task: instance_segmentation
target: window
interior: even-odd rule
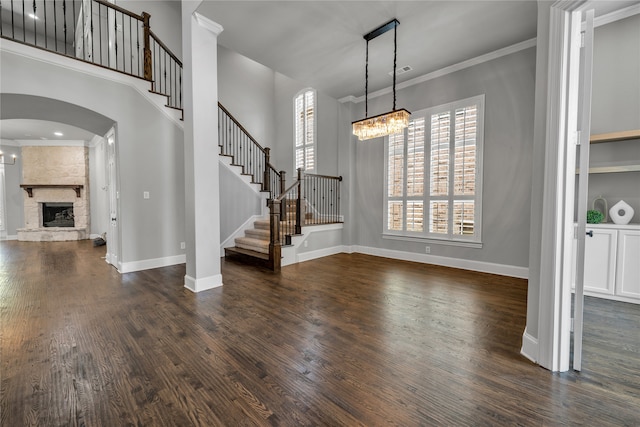
[[[481,212],[482,158],[484,111],[484,95],[475,97],[413,113],[408,128],[402,133],[389,136],[386,157],[385,217],[384,234],[390,237],[397,236],[446,240],[477,247],[481,241]]]
[[[316,94],[314,90],[310,89],[305,89],[294,98],[294,111],[295,165],[295,169],[301,168],[307,171],[311,171],[315,170],[315,153],[316,125],[315,104]]]

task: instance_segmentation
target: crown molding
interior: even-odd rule
[[[89,141],[79,140],[15,140],[16,146],[25,147],[33,146],[42,147],[48,146],[57,147],[88,147]]]
[[[197,23],[202,27],[208,30],[217,36],[223,31],[223,27],[219,24],[204,16],[194,11],[194,16]]]
[[[461,62],[409,80],[396,85],[397,90],[402,89],[446,75],[508,55],[536,46],[536,37],[528,40],[473,58]],[[391,86],[371,93],[367,97],[370,99],[378,97],[391,93],[393,89]],[[358,103],[365,101],[365,96],[356,97],[352,95],[339,99],[339,102],[343,103],[347,102]]]
[[[0,139],[0,145],[5,146],[19,147],[21,146],[20,143],[14,140],[6,139]]]

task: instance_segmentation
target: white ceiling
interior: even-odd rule
[[[468,0],[464,1],[205,1],[197,11],[223,26],[224,30],[218,38],[220,44],[285,75],[317,89],[337,99],[347,96],[363,96],[365,89],[365,42],[363,35],[394,18],[398,18],[398,68],[409,64],[414,70],[398,76],[397,83],[536,37],[537,3],[531,0],[501,1]],[[369,92],[392,86],[392,77],[388,74],[393,68],[393,31],[369,41]]]

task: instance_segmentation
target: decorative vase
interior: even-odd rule
[[[634,209],[621,199],[620,201],[610,208],[609,215],[612,220],[615,224],[623,225],[628,224],[631,220],[634,214]]]
[[[603,198],[601,194],[595,199],[593,200],[592,209],[600,212],[603,214],[603,218],[602,222],[607,222],[608,220],[608,211],[609,211],[606,199]]]

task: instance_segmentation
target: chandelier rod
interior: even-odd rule
[[[401,23],[395,18],[390,21],[382,25],[363,36],[366,41],[366,55],[365,78],[365,117],[368,117],[368,83],[369,41],[383,34],[392,29],[394,29],[394,59],[393,82],[393,110],[396,110],[396,97],[395,93],[396,89],[396,70],[397,48],[397,26]]]

